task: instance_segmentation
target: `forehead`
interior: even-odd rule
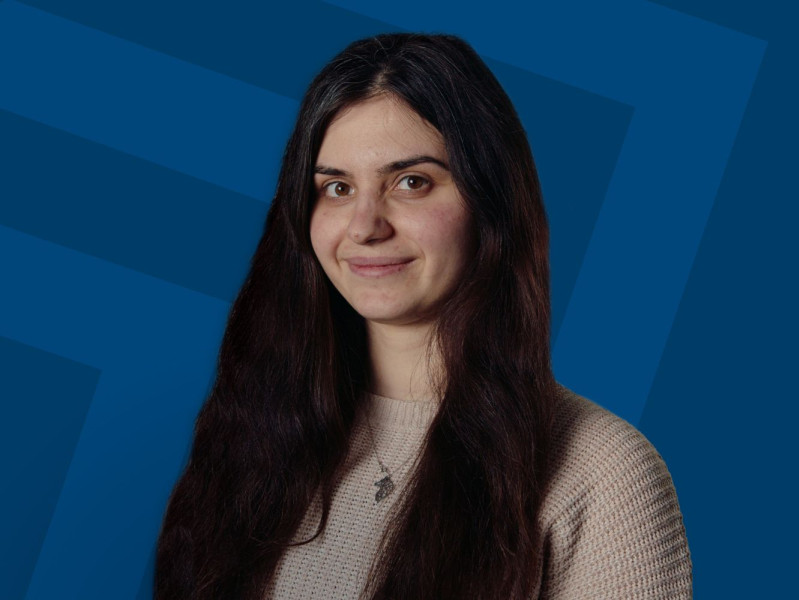
[[[446,159],[445,144],[442,135],[404,102],[392,96],[382,95],[355,104],[341,111],[328,126],[319,152],[318,161],[325,164],[347,161],[368,161],[393,160],[410,155],[424,154]]]

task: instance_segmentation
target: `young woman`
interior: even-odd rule
[[[690,598],[691,566],[682,520],[671,479],[658,453],[632,426],[555,383],[550,366],[548,231],[536,171],[524,131],[508,97],[474,50],[455,37],[397,34],[356,41],[328,64],[310,85],[285,153],[277,191],[247,279],[232,309],[221,349],[215,386],[197,421],[191,459],[170,500],[159,541],[156,570],[156,599],[356,598],[473,599]]]

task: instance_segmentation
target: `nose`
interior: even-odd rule
[[[368,197],[364,196],[353,202],[353,212],[347,230],[348,237],[357,244],[368,244],[387,239],[391,237],[394,231],[385,213],[385,206],[379,197]]]

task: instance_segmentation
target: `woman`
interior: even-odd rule
[[[355,42],[329,63],[311,84],[287,147],[275,197],[247,279],[233,307],[221,349],[215,386],[197,421],[191,459],[172,496],[158,542],[156,598],[550,598],[688,598],[691,593],[691,567],[682,521],[670,476],[656,451],[628,424],[556,384],[550,368],[548,230],[535,167],[522,126],[506,94],[473,49],[455,37],[396,34]]]

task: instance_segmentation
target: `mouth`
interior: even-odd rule
[[[377,278],[394,274],[401,272],[415,260],[413,258],[397,257],[355,257],[346,260],[350,270],[354,274],[362,277],[373,278]]]

